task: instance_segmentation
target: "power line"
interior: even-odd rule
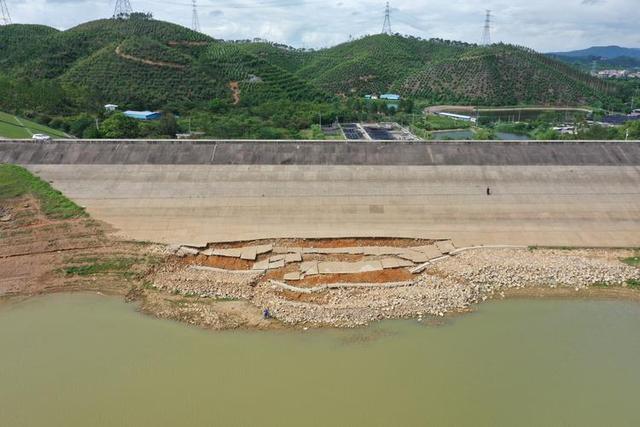
[[[126,18],[130,16],[133,12],[131,4],[129,0],[116,0],[115,8],[114,11],[113,18]]]
[[[8,8],[6,4],[5,0],[0,0],[0,25],[8,25],[12,23]]]
[[[389,2],[386,3],[385,14],[385,18],[382,31],[382,34],[386,34],[391,35],[392,33],[390,15],[390,6]]]
[[[483,34],[481,42],[482,47],[483,46],[487,46],[491,45],[491,10],[486,10],[486,15]]]
[[[200,26],[197,8],[196,0],[192,0],[192,27],[193,31],[198,32],[200,32]]]

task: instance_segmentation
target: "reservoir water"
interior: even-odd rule
[[[0,306],[0,426],[427,426],[605,426],[640,426],[637,392],[640,385],[640,304],[634,302],[570,300],[511,300],[482,304],[475,313],[434,323],[411,321],[384,322],[358,330],[277,331],[273,332],[213,332],[146,317],[118,299],[91,295],[54,295]]]

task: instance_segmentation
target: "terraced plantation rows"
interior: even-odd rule
[[[174,24],[138,16],[134,19],[93,21],[62,32],[48,27],[29,25],[12,25],[0,27],[0,65],[5,73],[0,78],[0,95],[10,98],[14,95],[6,88],[25,79],[47,85],[52,93],[62,91],[68,109],[84,111],[84,104],[98,105],[108,102],[135,107],[157,109],[209,102],[214,99],[249,106],[275,100],[308,101],[329,101],[340,96],[360,96],[394,91],[407,97],[441,103],[462,103],[492,105],[589,103],[613,93],[614,89],[576,69],[522,47],[499,45],[483,48],[473,45],[436,39],[424,40],[412,37],[377,35],[317,51],[300,50],[265,42],[223,42]],[[0,109],[11,103],[0,101]],[[41,108],[35,100],[32,108]]]

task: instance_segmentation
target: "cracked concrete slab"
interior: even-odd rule
[[[302,261],[302,257],[301,253],[297,252],[299,253],[290,253],[285,255],[285,263],[289,263],[300,262]]]
[[[300,271],[306,275],[317,275],[319,274],[318,265],[318,261],[305,261],[301,263],[300,267]]]
[[[284,280],[289,281],[298,281],[302,279],[304,277],[298,272],[292,272],[284,275]]]
[[[252,268],[254,270],[267,270],[269,267],[269,260],[262,260],[264,261],[260,261],[254,264]]]
[[[408,260],[396,258],[385,258],[381,260],[380,260],[384,269],[393,269],[398,268],[411,267],[415,265],[414,263]]]
[[[435,244],[434,245],[430,245],[415,247],[410,248],[415,251],[420,252],[426,255],[428,259],[434,259],[439,257],[443,255],[443,254],[438,248]]]
[[[268,267],[269,270],[282,268],[285,266],[285,262],[284,259],[279,260],[274,262],[269,262]]]
[[[318,270],[320,274],[352,274],[377,271],[381,271],[384,269],[380,261],[363,261],[359,262],[318,262]]]
[[[294,247],[292,248],[290,247],[274,246],[272,250],[273,254],[279,254],[298,253],[302,253],[303,248],[299,247]]]
[[[215,256],[229,257],[236,258],[241,258],[244,248],[232,248],[228,249],[214,249],[211,253]]]
[[[257,251],[255,247],[248,247],[243,250],[240,258],[244,260],[248,260],[255,261],[257,257]]]
[[[416,251],[410,250],[408,250],[398,254],[398,257],[409,260],[410,261],[414,263],[423,263],[429,260],[429,259],[424,253]]]
[[[407,250],[406,248],[402,248],[385,246],[381,246],[377,247],[363,247],[363,255],[379,256],[398,255],[403,252]]]

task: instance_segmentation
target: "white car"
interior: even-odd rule
[[[51,137],[49,135],[43,134],[35,134],[32,136],[32,140],[41,141],[46,141],[51,140]]]

